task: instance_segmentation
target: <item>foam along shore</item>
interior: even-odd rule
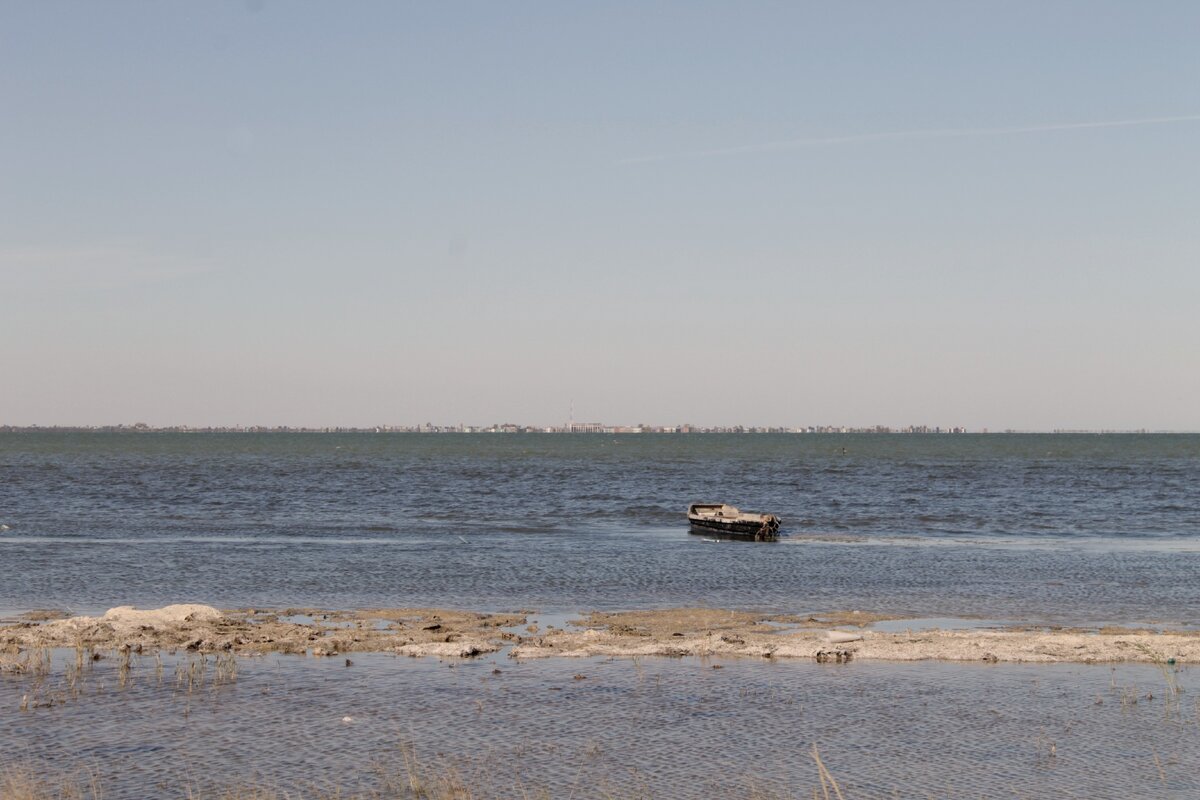
[[[536,612],[488,613],[432,608],[401,608],[340,611],[305,609],[221,611],[207,605],[174,605],[148,611],[119,606],[101,616],[48,619],[47,612],[34,612],[0,626],[0,656],[37,648],[129,649],[138,652],[173,650],[251,654],[273,652],[328,656],[357,652],[388,652],[416,657],[465,658],[507,649],[510,657],[525,659],[555,657],[734,657],[783,659],[996,662],[1149,662],[1200,663],[1200,632],[1123,629],[1054,629],[1027,627],[889,632],[871,630],[866,626],[885,617],[857,612],[804,615],[775,615],[717,609],[689,608],[584,614],[563,627],[539,627]]]

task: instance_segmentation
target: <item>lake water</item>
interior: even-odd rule
[[[820,782],[810,752],[813,744],[848,798],[936,797],[1193,798],[1200,795],[1200,722],[1196,675],[1189,669],[1174,674],[1182,693],[1169,700],[1163,674],[1154,666],[915,664],[779,662],[682,659],[514,661],[502,656],[452,663],[356,653],[352,668],[341,660],[283,656],[243,659],[236,682],[213,687],[214,664],[190,694],[174,677],[181,658],[166,657],[161,679],[150,656],[137,659],[123,687],[113,658],[99,662],[81,682],[79,696],[48,708],[15,711],[31,681],[0,678],[0,750],[8,759],[45,767],[52,774],[77,766],[98,774],[107,799],[198,796],[242,781],[291,791],[317,788],[362,791],[379,787],[381,773],[404,775],[402,747],[413,746],[421,769],[431,778],[456,770],[479,797],[556,797],[641,797],[668,798],[759,797],[808,798]],[[61,673],[43,684],[42,697],[63,691]]]
[[[91,612],[115,605],[195,601],[221,606],[316,606],[445,605],[483,610],[529,608],[566,611],[693,604],[786,611],[857,608],[933,617],[979,616],[1075,623],[1142,621],[1186,623],[1200,615],[1200,435],[683,435],[145,434],[0,433],[0,546],[0,609],[52,607]],[[683,510],[696,500],[719,500],[783,516],[785,539],[777,544],[716,543],[688,533]]]
[[[899,625],[971,625],[960,618],[1088,624],[1150,622],[1168,626],[1200,623],[1200,436],[579,435],[77,434],[0,434],[0,578],[0,616],[42,606],[91,613],[120,603],[148,606],[187,601],[232,607],[441,605],[481,610],[538,609],[542,622],[585,610],[701,605],[792,612],[859,608],[927,618]],[[123,681],[112,656],[93,665],[76,697],[65,686],[64,652],[51,678],[0,677],[0,753],[50,773],[81,766],[99,773],[108,798],[176,797],[250,779],[289,789],[379,787],[379,768],[397,775],[408,745],[431,776],[458,770],[479,796],[632,796],[687,798],[748,795],[809,797],[818,785],[812,744],[850,797],[1194,797],[1200,794],[1200,716],[1192,667],[1117,666],[764,662],[686,659],[513,661],[501,654],[457,663],[358,653],[353,661],[283,656],[243,659],[236,682],[214,687],[211,680],[188,694],[174,676],[196,662],[168,654],[161,678],[146,655]],[[721,500],[783,516],[785,538],[779,543],[714,542],[688,533],[683,510],[695,500]],[[17,711],[30,694],[54,704]]]

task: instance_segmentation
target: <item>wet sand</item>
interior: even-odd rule
[[[268,653],[302,654],[329,656],[353,652],[391,652],[414,656],[469,657],[499,650],[505,639],[498,629],[523,623],[524,615],[484,614],[442,609],[402,608],[334,612],[310,608],[273,610],[246,609],[222,611],[207,605],[182,604],[142,611],[126,606],[114,608],[99,617],[80,616],[42,622],[47,612],[35,612],[28,618],[0,627],[0,652],[36,648],[128,649],[138,653],[181,650],[202,653],[230,652],[249,655]]]
[[[565,627],[538,626],[536,612],[484,613],[439,608],[222,610],[202,605],[175,605],[149,611],[119,606],[101,616],[58,619],[48,610],[33,611],[0,625],[0,669],[16,670],[21,651],[43,648],[252,654],[287,653],[320,657],[362,652],[383,652],[417,657],[468,658],[506,649],[511,658],[652,657],[734,657],[766,659],[909,661],[932,660],[963,662],[1102,663],[1134,662],[1187,664],[1200,662],[1200,632],[1127,629],[1054,629],[1015,625],[996,628],[886,632],[868,629],[872,623],[895,617],[852,610],[809,615],[785,615],[702,608],[590,613],[569,620]]]

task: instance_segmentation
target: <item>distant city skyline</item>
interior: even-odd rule
[[[576,419],[785,427],[819,421],[859,428],[924,420],[975,430],[1200,430],[1200,151],[1200,4],[1181,2],[854,3],[722,4],[269,3],[117,3],[7,3],[0,11],[0,184],[0,424],[373,426],[383,421],[488,424],[500,419],[562,425],[573,397]]]
[[[1196,431],[1152,429],[1058,429],[1052,430],[988,429],[971,430],[963,426],[911,425],[896,427],[884,425],[863,426],[821,425],[767,426],[743,425],[703,426],[681,423],[667,425],[587,423],[544,425],[508,422],[484,425],[472,424],[385,424],[362,426],[299,426],[277,425],[196,426],[187,424],[155,426],[144,423],[79,426],[70,425],[30,426],[7,425],[0,422],[0,433],[60,432],[195,433],[389,433],[440,434],[446,433],[479,434],[536,433],[574,435],[707,434],[886,434],[921,435],[964,434],[1138,434],[1200,434]]]

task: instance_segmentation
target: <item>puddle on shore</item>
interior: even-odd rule
[[[365,626],[378,630],[388,630],[391,621],[384,619],[375,619],[363,620],[338,618],[328,615],[314,615],[298,613],[296,614],[282,614],[277,616],[277,621],[281,623],[294,624],[331,629],[354,629]]]
[[[532,612],[527,614],[525,623],[500,628],[501,631],[521,636],[544,634],[551,629],[568,630],[578,629],[579,626],[572,624],[582,622],[587,614],[572,612]],[[537,629],[531,632],[531,626]]]
[[[533,795],[595,797],[593,789],[671,799],[747,795],[751,784],[779,789],[783,796],[808,797],[819,782],[808,750],[814,743],[847,797],[936,796],[1040,796],[1129,797],[1190,798],[1200,795],[1199,675],[1185,668],[1170,674],[1184,691],[1171,696],[1165,675],[1154,665],[991,665],[930,662],[829,664],[713,659],[559,659],[520,662],[497,655],[460,662],[353,653],[351,661],[276,655],[238,660],[236,676],[218,682],[215,658],[164,655],[161,673],[153,656],[134,657],[123,680],[119,657],[111,654],[88,667],[78,695],[20,713],[21,698],[35,689],[32,675],[0,677],[0,753],[58,774],[76,764],[97,769],[107,799],[177,797],[187,788],[203,792],[244,780],[260,780],[282,790],[337,786],[348,792],[374,788],[378,769],[402,770],[401,745],[411,745],[427,773],[454,765],[477,790],[473,796],[514,796],[516,780]],[[41,679],[38,698],[64,693],[64,670],[75,654],[56,652],[52,675]],[[565,624],[570,616],[534,615],[542,626]]]
[[[318,616],[297,613],[299,614],[282,614],[277,616],[276,620],[281,623],[311,626],[350,628],[354,626],[354,622],[347,620],[336,621],[338,620],[323,619]]]
[[[823,630],[838,630],[856,633],[867,631],[874,631],[884,633],[898,633],[934,630],[975,630],[989,628],[998,629],[1017,624],[1013,621],[946,617],[931,617],[878,620],[862,626],[843,624],[833,624],[822,626],[809,623],[802,624],[779,622],[763,622],[763,627],[782,634],[802,632],[819,632]],[[816,613],[812,616],[821,616]]]
[[[886,633],[902,633],[907,631],[948,630],[975,630],[989,628],[999,629],[1013,625],[1018,623],[1006,620],[941,617],[931,617],[927,618],[919,618],[883,620],[870,624],[866,629]]]
[[[1025,622],[1017,620],[946,617],[929,617],[881,620],[867,625],[864,629],[885,633],[903,633],[909,631],[916,632],[934,630],[978,630],[987,629],[1000,630],[1014,628],[1025,630],[1060,630],[1068,626],[1047,622]],[[1082,627],[1084,631],[1097,633],[1106,628],[1167,633],[1174,631],[1193,631],[1197,629],[1196,624],[1180,623],[1155,623],[1102,621]],[[846,626],[845,630],[857,630]]]

